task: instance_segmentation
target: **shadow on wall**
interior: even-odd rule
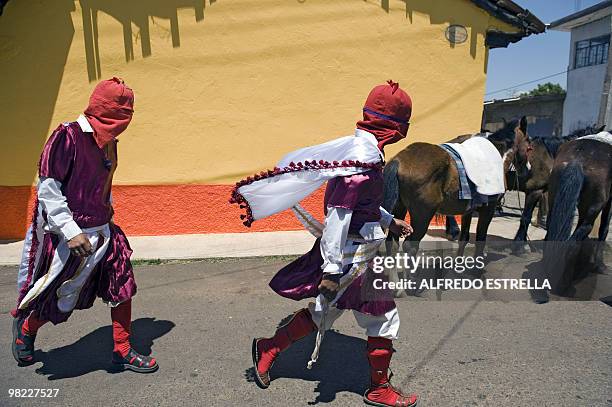
[[[413,22],[413,13],[415,12],[429,16],[430,24],[458,24],[465,25],[469,31],[470,53],[472,58],[476,58],[477,48],[477,37],[479,34],[485,36],[485,31],[481,28],[484,28],[485,24],[481,27],[470,26],[467,24],[474,21],[468,18],[462,19],[465,14],[466,4],[464,2],[420,0],[400,0],[405,6],[405,14],[411,23]],[[390,10],[389,0],[380,0],[380,6],[388,13]],[[448,42],[450,48],[456,48],[454,43]]]
[[[49,134],[49,128],[55,128],[56,123],[51,123],[56,104],[65,67],[75,32],[71,14],[76,10],[76,0],[53,0],[53,2],[40,1],[11,1],[7,3],[0,18],[0,88],[3,96],[0,100],[0,121],[2,125],[2,136],[0,140],[0,149],[3,153],[3,158],[0,162],[0,200],[5,211],[5,220],[0,225],[0,239],[13,239],[22,237],[30,217],[33,189],[29,186],[36,176],[36,165],[43,145]],[[133,0],[78,0],[83,10],[84,36],[88,77],[90,82],[100,79],[102,74],[98,42],[98,12],[106,13],[123,24],[126,63],[134,59],[133,42],[140,42],[142,57],[151,56],[149,26],[157,18],[170,20],[170,35],[173,47],[180,47],[179,25],[177,11],[182,8],[194,8],[197,22],[204,18],[205,0],[149,0],[145,2]],[[31,167],[31,178],[24,178],[24,169],[27,165]],[[81,89],[82,84],[71,84],[72,88]],[[133,25],[139,29],[136,33],[131,30]],[[74,120],[72,116],[60,120]]]
[[[111,16],[121,23],[123,27],[123,35],[126,63],[134,59],[134,41],[140,42],[142,57],[149,57],[152,53],[149,27],[151,23],[155,25],[155,18],[170,19],[170,34],[173,48],[180,47],[180,39],[177,9],[186,8],[194,8],[196,22],[204,19],[205,0],[147,0],[146,2],[134,0],[80,0],[83,22],[88,75],[90,82],[102,77],[98,40],[98,12],[102,12]],[[138,27],[138,32],[134,33],[132,25]],[[210,0],[210,4],[215,2]]]
[[[69,50],[74,34],[71,12],[76,8],[73,0],[54,0],[52,6],[41,1],[27,2],[9,1],[0,20],[0,86],[2,93],[0,100],[0,121],[2,125],[2,136],[0,140],[0,149],[3,155],[0,161],[0,170],[3,185],[22,185],[22,187],[0,187],[1,201],[6,218],[0,225],[2,238],[15,237],[6,234],[7,223],[18,221],[23,226],[23,220],[29,217],[27,206],[31,192],[29,184],[34,176],[41,147],[47,136]],[[23,169],[25,165],[31,166],[32,178],[23,180]],[[44,31],[36,27],[45,27]]]
[[[478,35],[482,36],[484,42],[490,18],[482,12],[482,22],[474,19],[476,7],[466,2],[448,1],[414,0],[399,0],[392,3],[404,3],[405,15],[408,20],[413,23],[415,13],[428,16],[430,24],[439,24],[445,26],[456,24],[465,26],[468,31],[468,37],[470,56],[475,60],[478,52],[485,52],[483,68],[483,72],[487,74],[488,58],[488,53],[484,46],[478,49]],[[447,97],[444,102],[433,106],[428,106],[426,110],[419,113],[418,118],[422,120],[436,114],[450,102],[457,102],[468,95],[470,90],[483,85],[485,78],[475,78],[472,82],[468,83],[459,90],[454,92]],[[373,5],[379,5],[385,12],[389,13],[391,9],[390,0],[379,0],[369,3]],[[444,39],[452,50],[458,46],[462,47],[468,44],[457,45]]]
[[[445,28],[451,25],[456,24],[465,26],[468,32],[468,37],[465,44],[456,44],[445,39],[443,31],[439,33],[451,50],[457,47],[465,47],[469,41],[469,51],[472,59],[476,59],[478,52],[484,52],[483,74],[487,74],[488,58],[488,52],[484,46],[478,47],[478,36],[480,35],[484,44],[489,23],[489,18],[483,11],[481,20],[475,19],[477,8],[468,2],[448,1],[412,0],[364,0],[368,5],[382,8],[385,12],[390,13],[393,4],[403,4],[406,19],[412,24],[414,20],[414,12],[429,17],[429,23],[433,25],[441,25]],[[422,120],[438,113],[451,102],[457,103],[461,99],[469,95],[469,91],[474,88],[483,86],[485,77],[478,77],[458,90],[448,95],[444,102],[427,108],[419,113],[418,119]],[[306,3],[308,0],[296,0],[300,3]]]

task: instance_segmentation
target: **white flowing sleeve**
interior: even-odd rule
[[[61,190],[61,183],[52,178],[41,177],[38,186],[38,199],[47,215],[47,222],[51,231],[63,236],[65,240],[69,240],[83,232],[73,219],[73,215],[68,206],[66,199]]]
[[[320,245],[322,256],[324,261],[323,266],[323,273],[334,274],[342,274],[342,263],[344,247],[346,243],[349,228],[352,215],[352,210],[339,207],[328,206],[328,209]]]
[[[381,216],[380,222],[381,226],[385,229],[388,229],[389,225],[390,225],[394,218],[394,216],[387,211],[381,206],[380,208]]]

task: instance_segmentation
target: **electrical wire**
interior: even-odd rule
[[[567,70],[550,75],[533,80],[517,84],[513,86],[498,90],[490,92],[485,93],[485,96],[494,94],[514,89],[521,86],[541,81],[542,80],[551,78],[569,72],[569,69],[565,69]]]

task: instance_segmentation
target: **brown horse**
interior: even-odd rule
[[[499,195],[491,196],[488,203],[473,210],[471,200],[459,199],[460,180],[456,164],[449,154],[437,145],[419,142],[410,145],[395,156],[384,168],[385,185],[383,207],[392,212],[395,217],[403,219],[409,211],[411,225],[415,231],[404,241],[403,250],[409,255],[414,255],[418,250],[420,241],[424,236],[433,217],[437,214],[449,215],[462,214],[459,250],[458,254],[462,255],[469,238],[469,228],[474,210],[478,212],[478,221],[476,239],[476,256],[483,255],[487,231],[495,210]],[[509,152],[515,153],[515,161],[526,161],[528,148],[527,122],[524,116],[519,120],[512,120],[502,129],[488,136],[488,140],[492,142],[502,157]],[[389,234],[387,241],[387,253],[392,253],[399,239],[397,235]],[[463,135],[454,140],[460,142],[470,137]]]
[[[549,178],[553,167],[553,163],[561,145],[578,137],[598,133],[605,128],[588,127],[576,131],[565,137],[548,137],[531,139],[531,150],[528,156],[530,167],[528,171],[515,173],[508,173],[507,180],[507,190],[520,190],[525,193],[525,202],[520,221],[520,225],[515,236],[513,251],[520,252],[524,250],[524,243],[527,239],[528,228],[536,205],[540,202],[539,224],[544,226],[547,203],[547,191]]]
[[[591,270],[595,271],[602,266],[601,258],[603,246],[608,234],[611,213],[612,175],[612,144],[590,139],[576,139],[562,145],[555,160],[549,181],[549,199],[551,208],[548,219],[548,229],[545,241],[543,261],[545,275],[549,278],[553,293],[561,295],[569,295],[572,282]],[[586,244],[595,221],[601,212],[602,217],[597,240],[599,244],[595,246],[595,262],[583,260],[592,258],[593,245]],[[576,206],[578,210],[578,221],[575,230],[571,233]],[[572,270],[572,263],[577,267]]]

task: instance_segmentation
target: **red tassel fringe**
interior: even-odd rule
[[[239,204],[241,209],[245,209],[246,214],[239,215],[245,226],[250,227],[254,220],[250,206],[248,202],[238,191],[239,188],[257,181],[288,173],[309,170],[332,169],[354,167],[372,169],[382,169],[383,163],[363,163],[359,161],[347,160],[340,162],[336,161],[330,162],[321,160],[317,161],[311,161],[300,162],[296,163],[292,162],[287,167],[281,168],[276,167],[272,170],[264,171],[237,182],[231,193],[229,204]]]
[[[27,293],[30,287],[31,282],[35,271],[34,268],[36,259],[35,259],[40,243],[37,236],[38,218],[38,211],[39,201],[37,196],[35,201],[33,211],[31,224],[32,226],[32,238],[30,250],[28,254],[28,273],[27,278],[22,287],[19,294],[17,304],[17,308],[23,298]]]

